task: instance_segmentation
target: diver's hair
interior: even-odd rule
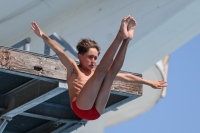
[[[100,53],[100,47],[99,46],[95,41],[88,38],[84,38],[80,40],[77,45],[76,48],[78,52],[78,54],[82,54],[82,55],[87,52],[88,52],[89,48],[96,48],[98,52],[98,56]]]

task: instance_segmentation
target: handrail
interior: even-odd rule
[[[53,34],[49,36],[52,40],[54,40],[60,44],[60,45],[64,47],[64,51],[68,51],[77,58],[77,53],[76,49],[65,40],[60,36],[56,33],[53,33]],[[44,54],[45,54],[49,55],[50,53],[50,49],[45,43]]]
[[[30,51],[30,45],[31,39],[32,38],[28,37],[15,44],[10,47],[15,48],[19,48],[23,46],[23,50]]]

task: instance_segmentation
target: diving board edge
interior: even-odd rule
[[[0,71],[3,72],[22,76],[34,78],[41,80],[44,80],[52,82],[55,81],[65,81],[66,79],[67,74],[67,70],[58,58],[43,55],[35,53],[25,51],[7,47],[1,46],[0,47]],[[140,84],[132,83],[128,83],[120,81],[114,81],[112,86],[112,90],[114,90],[120,92],[132,94],[137,95],[142,95],[142,87],[144,87]],[[134,73],[130,73],[137,76],[143,76],[140,74]],[[121,71],[125,73],[127,72]]]

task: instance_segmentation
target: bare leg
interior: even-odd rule
[[[128,34],[127,29],[130,18],[130,16],[126,16],[122,21],[119,32],[118,33],[115,39],[111,45],[106,52],[96,69],[94,74],[93,75],[86,83],[82,89],[79,95],[78,95],[76,103],[79,108],[82,109],[87,110],[91,108],[94,104],[102,84],[103,80],[105,77],[107,73],[108,69],[112,63],[113,62],[113,58],[120,44],[123,39],[128,37]]]
[[[95,103],[95,106],[99,113],[102,114],[104,110],[110,95],[110,92],[112,84],[117,74],[121,68],[123,64],[127,48],[129,40],[128,42],[128,40],[124,40],[122,45],[114,61],[113,62],[113,63],[109,69],[107,74],[106,77],[105,77],[100,90]]]
[[[95,103],[95,106],[99,113],[102,114],[104,110],[110,95],[110,92],[112,84],[117,74],[121,68],[123,64],[125,58],[126,50],[127,52],[127,47],[129,42],[129,38],[125,40],[124,40],[122,45],[118,53],[117,54],[116,58],[114,59],[113,63],[109,69],[109,70],[103,82],[100,90]],[[135,27],[136,24],[134,19],[132,17],[131,19],[128,26],[129,30],[129,37],[132,39],[134,33]]]

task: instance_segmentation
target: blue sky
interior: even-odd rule
[[[166,97],[160,100],[157,105],[156,105],[146,113],[128,121],[110,127],[105,129],[105,133],[200,133],[200,34],[190,41],[175,51],[170,55],[168,74],[168,83],[169,85],[167,89],[167,93]]]

